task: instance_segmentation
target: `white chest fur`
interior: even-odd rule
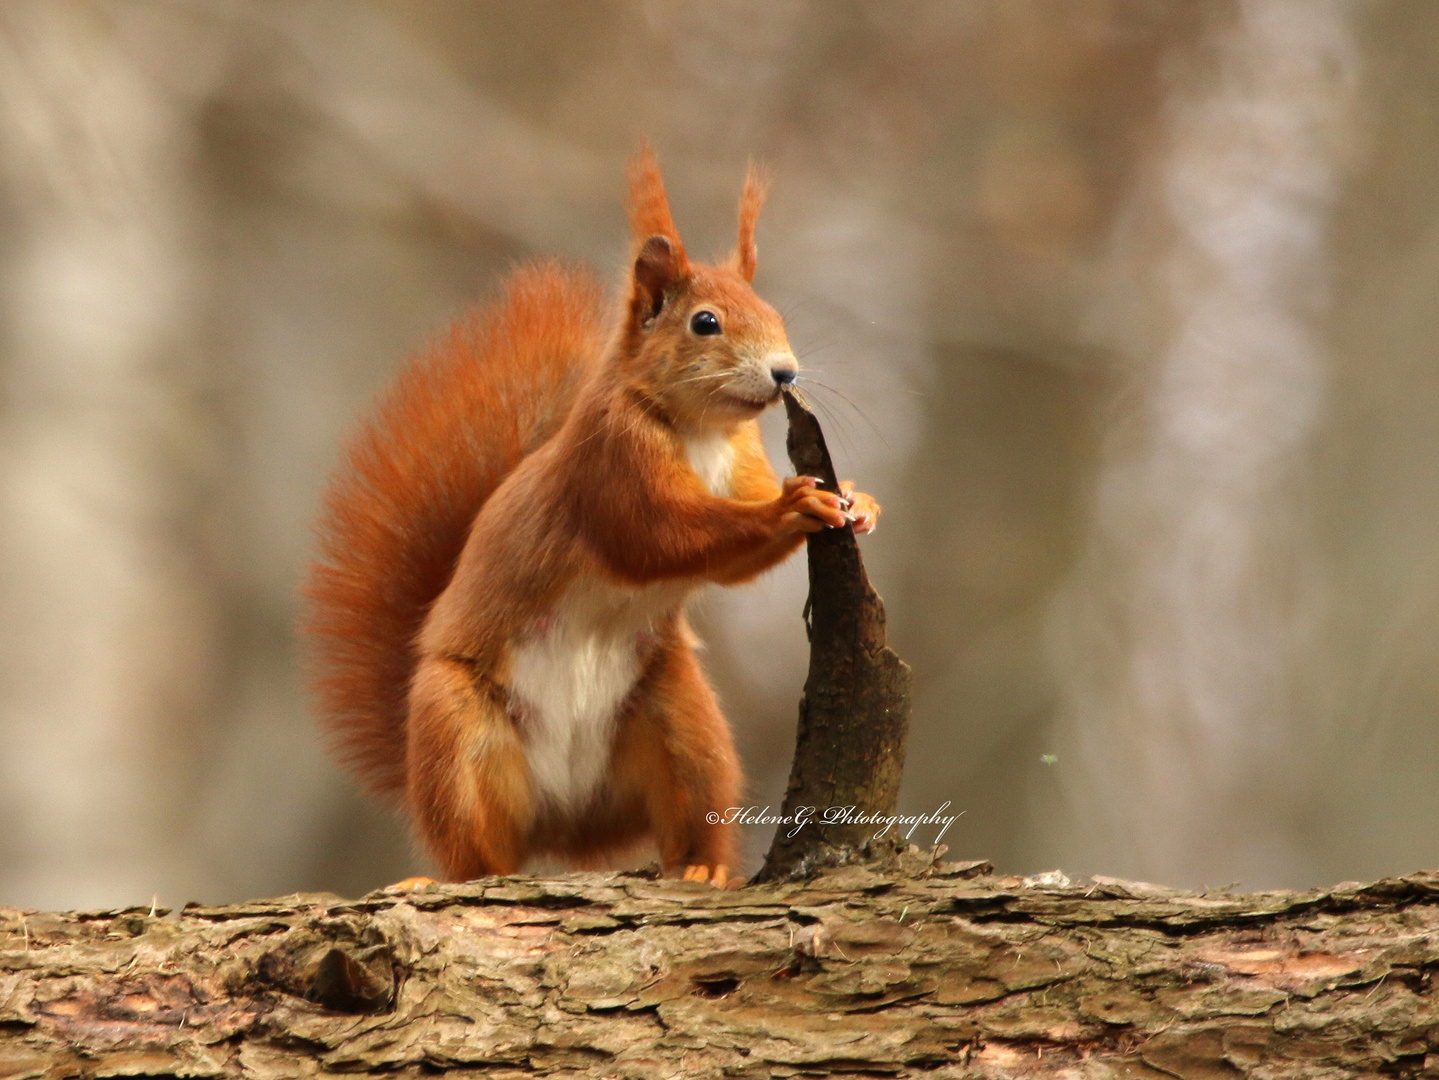
[[[510,678],[537,800],[561,811],[578,812],[595,795],[609,761],[618,709],[637,681],[649,648],[649,636],[683,603],[693,584],[686,582],[665,582],[636,590],[592,579],[575,581],[527,639],[511,651]]]
[[[729,437],[721,432],[686,436],[685,443],[687,457],[692,469],[712,494],[719,496],[729,496],[731,491],[731,475],[733,464],[734,450]]]

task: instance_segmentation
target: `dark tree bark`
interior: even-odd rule
[[[0,909],[0,1077],[153,1076],[291,1078],[349,1074],[417,1077],[445,1069],[458,1076],[604,1078],[847,1076],[948,1077],[1404,1077],[1439,1074],[1439,1000],[1431,980],[1439,964],[1439,873],[1305,893],[1193,894],[1107,879],[1072,886],[1055,874],[1029,880],[991,877],[987,864],[934,863],[911,848],[892,877],[858,865],[827,871],[810,881],[725,890],[631,874],[497,879],[348,901],[329,895],[302,895],[223,908],[188,907],[175,916],[139,909],[68,915]]]
[[[870,854],[870,843],[877,830],[871,818],[893,816],[897,806],[909,719],[910,670],[886,644],[884,605],[868,579],[853,531],[848,527],[811,534],[807,540],[810,589],[805,614],[812,656],[801,702],[796,748],[781,816],[797,824],[780,825],[758,879],[770,881],[803,876],[821,867],[839,865]],[[839,491],[835,473],[818,421],[795,394],[784,395],[789,421],[787,449],[797,474],[820,478],[824,490]]]

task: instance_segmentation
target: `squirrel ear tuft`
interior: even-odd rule
[[[752,281],[756,269],[757,249],[754,240],[754,232],[761,207],[768,193],[771,181],[768,172],[751,161],[748,168],[739,208],[738,239],[734,260],[735,269],[747,281]]]
[[[644,141],[637,155],[630,161],[628,171],[630,186],[628,213],[635,242],[648,244],[655,236],[661,236],[668,240],[673,252],[675,263],[682,273],[687,272],[688,266],[683,247],[673,221],[657,160],[649,143]]]

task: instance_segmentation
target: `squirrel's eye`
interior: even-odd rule
[[[690,324],[691,331],[700,336],[720,334],[721,330],[718,318],[711,312],[707,310],[701,310],[693,315]]]

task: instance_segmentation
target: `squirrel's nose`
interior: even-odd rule
[[[776,366],[771,368],[771,374],[777,385],[786,386],[793,384],[797,378],[797,370],[792,367],[786,367]]]

